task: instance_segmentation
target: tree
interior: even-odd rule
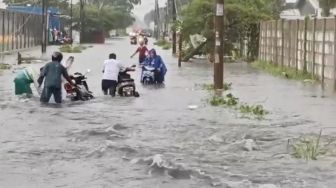
[[[75,21],[79,24],[76,24],[76,28],[81,30],[82,35],[81,36],[83,40],[91,37],[93,32],[102,32],[108,35],[109,31],[113,29],[122,29],[132,24],[135,20],[132,15],[132,10],[135,4],[141,3],[141,0],[82,0],[81,3],[83,4],[78,4],[75,8],[75,15],[74,13]],[[84,10],[81,17],[80,9]]]
[[[282,0],[225,0],[225,54],[229,55],[234,48],[234,44],[238,43],[242,44],[243,41],[247,41],[248,47],[248,55],[250,59],[255,58],[258,48],[258,26],[260,21],[269,19],[278,18],[282,7]],[[182,37],[188,41],[188,36],[194,34],[201,34],[207,38],[207,43],[201,51],[202,54],[212,53],[214,46],[214,31],[213,27],[214,19],[214,0],[193,0],[182,12],[182,33],[186,36]]]
[[[330,11],[333,7],[334,9],[336,5],[336,0],[319,0],[320,7],[322,8],[322,16],[326,17],[330,16]]]

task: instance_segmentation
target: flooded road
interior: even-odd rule
[[[75,62],[70,72],[92,70],[88,77],[88,85],[97,98],[87,102],[66,102],[60,107],[50,106],[42,108],[37,97],[25,102],[19,100],[14,96],[13,73],[6,71],[0,74],[0,188],[50,188],[54,187],[77,188],[169,188],[173,187],[186,188],[207,187],[262,188],[328,188],[334,187],[336,180],[336,163],[332,152],[316,161],[306,161],[293,158],[286,151],[288,139],[297,138],[306,133],[317,133],[323,127],[323,134],[332,137],[336,131],[335,127],[336,99],[332,93],[323,93],[319,87],[273,77],[254,70],[245,64],[230,64],[225,67],[226,82],[232,82],[233,86],[232,93],[242,101],[251,104],[261,104],[271,113],[262,121],[243,118],[235,111],[221,107],[210,107],[205,100],[210,96],[208,92],[201,89],[196,84],[212,83],[212,66],[204,63],[186,63],[178,70],[176,59],[171,57],[170,51],[157,50],[167,64],[168,70],[165,87],[143,87],[139,82],[140,69],[131,74],[137,82],[140,98],[104,97],[100,91],[102,61],[112,52],[116,52],[119,59],[126,65],[133,65],[138,60],[129,58],[135,49],[125,38],[111,41],[104,45],[96,45],[80,54],[75,54]],[[254,139],[259,149],[252,151],[247,151],[242,147],[247,139]],[[188,109],[188,105],[197,105],[198,109]]]

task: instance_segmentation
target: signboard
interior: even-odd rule
[[[216,7],[216,16],[223,16],[224,14],[224,4],[217,4]]]

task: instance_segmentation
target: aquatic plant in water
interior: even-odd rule
[[[214,84],[202,84],[201,86],[203,90],[213,91],[215,88],[214,89]],[[232,83],[224,83],[223,86],[224,91],[230,90],[232,85]]]
[[[84,46],[79,45],[79,46],[64,45],[60,47],[60,51],[66,53],[80,53],[87,48]]]
[[[0,70],[4,70],[12,68],[11,67],[11,65],[7,64],[0,63]]]
[[[244,104],[240,105],[239,109],[241,113],[252,114],[258,116],[263,116],[269,113],[270,112],[266,111],[262,105],[251,105]]]
[[[320,130],[320,132],[318,136],[312,136],[310,137],[306,136],[301,138],[298,142],[293,144],[292,146],[293,150],[293,154],[292,155],[297,158],[301,158],[307,160],[317,160],[317,158],[318,156],[326,154],[327,151],[326,146],[322,146],[321,143],[322,130]]]
[[[235,109],[240,111],[241,113],[254,115],[255,116],[259,119],[263,119],[261,118],[270,112],[266,111],[262,105],[254,105],[240,104],[239,102],[239,98],[235,97],[233,94],[229,93],[230,94],[225,95],[225,97],[221,96],[212,96],[212,98],[210,98],[209,103],[213,106],[220,106],[235,107]]]

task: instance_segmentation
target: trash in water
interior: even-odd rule
[[[190,105],[187,107],[191,110],[194,110],[198,108],[198,106],[196,105]]]

